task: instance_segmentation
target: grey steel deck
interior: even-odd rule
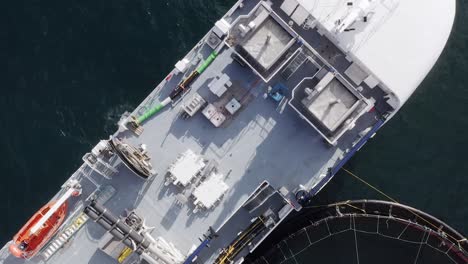
[[[151,234],[155,237],[160,236],[172,243],[184,254],[188,254],[191,248],[200,244],[199,238],[211,227],[220,231],[220,237],[200,256],[199,263],[215,258],[220,248],[229,244],[233,235],[245,228],[243,222],[248,223],[251,215],[239,213],[234,216],[240,218],[238,226],[222,226],[242,204],[261,182],[268,181],[276,190],[284,186],[291,192],[301,185],[312,187],[326,175],[328,169],[334,167],[358,138],[360,132],[375,124],[379,112],[369,112],[359,119],[354,129],[341,138],[335,147],[325,142],[322,137],[288,105],[280,114],[275,101],[262,97],[269,85],[280,82],[287,86],[290,98],[293,89],[304,77],[314,77],[319,67],[329,67],[322,62],[303,64],[287,81],[278,73],[267,84],[248,67],[243,67],[232,59],[233,50],[225,46],[213,64],[192,84],[190,92],[181,99],[186,100],[196,91],[210,102],[220,100],[207,89],[207,84],[216,76],[224,73],[230,76],[232,83],[228,96],[237,97],[243,106],[240,111],[228,119],[222,127],[216,128],[200,113],[189,119],[179,118],[181,102],[172,107],[168,107],[145,123],[143,135],[137,137],[129,131],[115,134],[133,144],[146,143],[152,164],[157,174],[146,182],[136,176],[122,164],[117,166],[119,173],[110,181],[93,172],[88,176],[99,185],[111,184],[118,191],[106,205],[114,214],[122,214],[124,210],[133,208],[146,219],[146,225],[156,227]],[[225,181],[230,187],[218,206],[211,210],[194,213],[190,202],[182,206],[175,205],[175,197],[182,190],[172,185],[164,186],[165,175],[170,164],[187,148],[217,162],[219,172],[225,175]],[[70,242],[46,263],[117,263],[96,247],[105,231],[95,223],[89,221]],[[140,113],[164,99],[181,79],[181,74],[157,87],[133,113]],[[74,204],[79,205],[85,203],[84,199],[95,190],[95,185],[78,171],[74,176],[81,179],[85,189],[82,195]],[[5,247],[0,252],[0,263],[41,263],[39,257],[27,262],[8,255]],[[227,20],[234,21],[237,16],[245,13],[257,4],[257,0],[247,1],[243,9],[232,14]],[[307,38],[324,38],[307,31],[298,31],[312,47],[321,41]],[[212,51],[206,44],[194,49],[205,57]],[[335,68],[341,70],[347,69],[337,64],[346,62],[334,60]],[[282,17],[281,11],[277,10],[279,1],[273,1],[273,8]],[[337,58],[344,57],[337,49],[333,49]],[[369,90],[368,94],[379,92]]]

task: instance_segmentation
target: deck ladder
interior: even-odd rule
[[[282,77],[288,80],[298,69],[308,58],[308,56],[304,53],[302,49],[301,48],[292,60],[291,60],[285,69],[281,72]]]
[[[98,173],[104,177],[108,179],[111,179],[113,175],[117,173],[118,171],[107,162],[98,157],[97,157],[90,153],[86,153],[82,158],[85,163],[91,168]]]
[[[70,240],[70,239],[80,228],[89,218],[86,214],[82,213],[80,213],[80,214],[70,226],[68,227],[55,238],[48,246],[44,251],[42,254],[45,259],[46,260],[47,260],[57,252],[64,244]]]

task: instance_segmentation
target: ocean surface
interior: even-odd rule
[[[209,29],[213,23],[231,7],[235,0],[170,0],[125,0],[103,1],[80,0],[58,1],[2,1],[0,31],[0,59],[4,67],[1,73],[0,96],[0,211],[0,243],[6,243],[35,211],[45,203],[57,192],[61,185],[81,164],[81,157],[101,139],[114,132],[119,118],[124,111],[134,109],[166,75],[176,62],[190,50]],[[348,169],[400,202],[425,211],[441,219],[464,234],[468,234],[468,25],[468,1],[458,1],[457,17],[451,37],[444,52],[432,71],[400,112],[346,165]],[[342,200],[368,198],[385,198],[341,171],[316,199],[324,204]]]

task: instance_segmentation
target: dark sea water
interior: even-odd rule
[[[8,241],[33,213],[56,193],[60,186],[80,165],[82,155],[99,141],[113,132],[121,113],[136,107],[173,66],[208,30],[215,21],[230,8],[235,1],[170,0],[58,1],[31,1],[2,1],[0,33],[0,58],[3,65],[0,86],[0,169],[1,173],[0,192],[0,243]],[[466,18],[468,14],[468,1],[458,1],[458,13],[453,32],[446,49],[432,71],[401,111],[347,164],[347,168],[399,201],[427,212],[443,220],[464,234],[468,232],[468,26]],[[319,196],[317,200],[324,203],[357,198],[384,198],[341,171]]]

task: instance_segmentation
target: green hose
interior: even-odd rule
[[[137,118],[138,125],[139,124],[141,124],[147,119],[161,110],[164,106],[165,105],[159,104],[147,111]]]
[[[161,103],[150,109],[137,118],[137,121],[138,125],[142,124],[143,122],[160,111],[162,109],[169,103],[171,102],[173,98],[168,97]],[[205,61],[198,67],[196,71],[199,75],[205,71],[211,63],[215,60],[218,55],[216,51],[213,51]],[[198,75],[196,75],[191,74],[189,78],[191,83],[191,81]]]
[[[215,59],[218,55],[216,51],[213,51],[209,56],[202,64],[196,71],[200,74],[202,74],[206,69]]]

